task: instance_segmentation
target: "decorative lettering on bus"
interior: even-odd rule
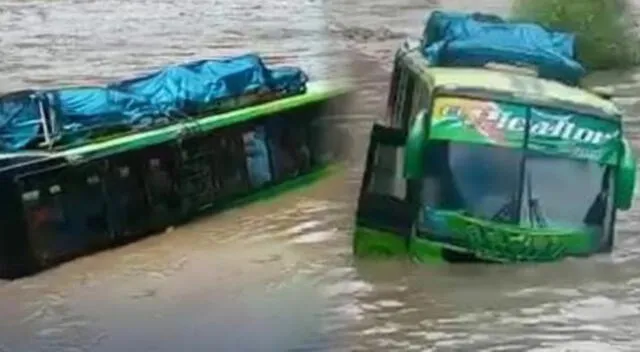
[[[602,145],[619,136],[619,129],[612,132],[601,131],[587,126],[581,126],[580,117],[571,114],[565,115],[552,115],[533,108],[531,112],[533,116],[528,130],[531,135],[544,138],[555,138],[589,144]],[[510,112],[484,105],[469,109],[466,115],[463,106],[451,105],[445,105],[440,110],[440,116],[460,119],[469,127],[488,129],[495,129],[508,132],[524,132],[526,125],[526,117],[518,116]]]

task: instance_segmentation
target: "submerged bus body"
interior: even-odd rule
[[[23,276],[102,248],[131,241],[182,223],[207,210],[218,210],[270,195],[316,179],[331,170],[340,157],[341,130],[331,119],[347,101],[350,88],[347,82],[325,81],[307,82],[297,70],[269,71],[255,55],[236,58],[189,63],[128,81],[126,88],[98,87],[65,88],[41,92],[23,91],[0,96],[0,136],[5,149],[23,144],[27,146],[0,152],[0,185],[3,195],[0,205],[0,277],[11,278]],[[154,112],[142,116],[150,120],[167,116],[155,113],[168,106],[174,120],[132,125],[138,111]],[[33,113],[28,112],[34,101],[51,103],[58,114],[45,114],[36,105]],[[118,127],[123,133],[102,127],[100,119],[119,122]],[[33,140],[23,143],[25,132],[34,131]],[[92,130],[74,127],[81,124],[94,126]],[[282,80],[288,74],[296,79]],[[186,109],[175,112],[175,106]]]
[[[636,162],[629,142],[624,138],[621,113],[611,101],[588,90],[502,68],[431,67],[421,52],[419,43],[408,39],[396,54],[385,122],[373,126],[358,204],[353,246],[354,254],[361,257],[407,255],[422,261],[443,260],[453,262],[483,261],[490,262],[551,261],[570,256],[583,256],[612,250],[614,240],[616,213],[631,207],[635,186]]]

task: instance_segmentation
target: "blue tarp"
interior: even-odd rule
[[[434,66],[456,66],[479,67],[491,62],[521,66],[533,66],[537,68],[540,77],[558,80],[575,86],[586,73],[585,68],[576,60],[574,51],[575,35],[568,33],[553,31],[534,23],[526,23],[508,22],[497,16],[479,13],[470,14],[451,12],[434,11],[425,25],[423,52]]]
[[[39,105],[35,95],[38,93],[34,91],[21,91],[4,95],[0,97],[0,150],[14,150],[22,148],[30,141],[39,134],[41,121],[39,115]]]
[[[296,93],[304,91],[307,78],[303,71],[296,67],[267,68],[259,56],[250,54],[235,57],[196,61],[167,67],[147,75],[102,86],[71,88],[14,93],[0,97],[0,151],[17,151],[43,136],[39,106],[45,106],[45,118],[53,132],[52,137],[69,142],[74,142],[96,132],[112,128],[144,128],[163,120],[188,118],[211,110],[221,100],[253,93],[274,92]]]

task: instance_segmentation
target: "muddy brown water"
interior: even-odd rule
[[[492,266],[417,266],[404,261],[354,262],[350,250],[354,205],[369,126],[383,112],[392,54],[403,36],[419,34],[426,11],[442,4],[426,0],[319,1],[251,0],[100,0],[0,0],[0,91],[37,86],[104,82],[179,60],[254,51],[264,54],[270,63],[300,64],[313,78],[353,76],[361,89],[342,122],[350,129],[354,143],[350,165],[342,172],[314,185],[272,200],[223,213],[127,246],[80,259],[27,279],[0,283],[0,351],[304,351],[327,350],[374,351],[640,351],[640,265],[639,210],[620,214],[617,248],[613,254],[546,265]],[[628,112],[628,132],[636,146],[640,146],[638,118],[640,111],[640,70],[598,73],[593,82],[615,88],[619,102]],[[505,1],[455,1],[447,1],[445,8],[506,12],[509,4]]]

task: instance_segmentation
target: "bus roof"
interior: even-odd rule
[[[522,97],[530,97],[537,100],[563,102],[571,104],[593,108],[601,111],[610,118],[620,118],[621,112],[614,103],[587,90],[569,86],[558,82],[527,75],[483,68],[456,68],[430,67],[424,71],[435,87],[441,88],[481,90],[491,92],[500,92],[513,94]]]
[[[50,151],[46,150],[13,152],[9,153],[0,153],[0,160],[24,157],[54,158],[61,157],[71,161],[91,159],[164,142],[178,138],[186,131],[196,131],[201,133],[250,120],[269,114],[309,104],[323,101],[349,93],[352,89],[351,82],[346,80],[325,80],[309,82],[305,93],[291,96],[210,116],[170,125],[157,129],[129,134],[104,141],[96,142],[67,149]]]
[[[466,91],[480,91],[489,93],[502,93],[512,95],[524,101],[534,101],[545,105],[565,107],[573,104],[579,111],[584,109],[597,111],[599,116],[617,120],[621,119],[622,112],[613,102],[585,89],[569,86],[559,82],[530,75],[489,68],[445,67],[437,67],[429,66],[428,60],[421,54],[420,41],[410,38],[403,43],[398,53],[401,58],[426,81],[436,88]]]

